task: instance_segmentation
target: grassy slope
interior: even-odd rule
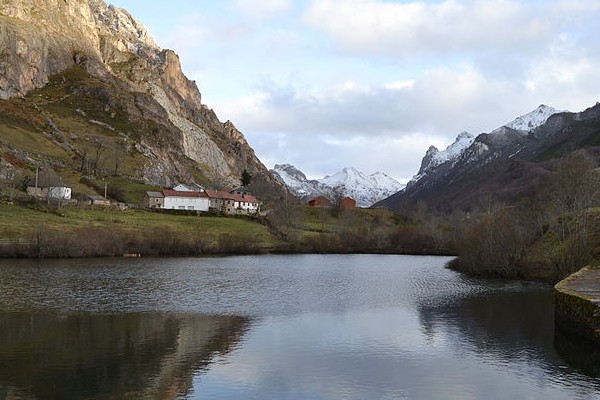
[[[155,232],[159,236],[165,232],[173,233],[181,236],[201,234],[211,241],[216,241],[222,234],[237,234],[251,238],[263,248],[268,249],[272,248],[276,241],[263,225],[248,219],[211,216],[179,215],[173,215],[142,210],[131,210],[121,211],[105,209],[100,207],[93,208],[66,207],[56,211],[49,211],[42,207],[37,209],[13,205],[0,204],[0,239],[13,238],[33,238],[38,230],[51,230],[58,233],[63,232],[67,233],[76,229],[95,227],[108,229],[115,232],[127,232],[140,235]]]
[[[35,239],[40,233],[52,236],[63,236],[74,242],[75,247],[78,241],[83,245],[99,235],[105,240],[107,235],[118,241],[134,239],[146,244],[164,237],[167,241],[182,237],[181,241],[201,239],[205,244],[219,252],[228,252],[229,247],[222,247],[227,240],[239,243],[240,238],[250,249],[266,251],[362,251],[363,237],[378,230],[391,230],[409,226],[410,222],[398,220],[397,215],[387,210],[338,210],[301,207],[296,210],[298,217],[295,221],[294,234],[287,244],[269,232],[266,226],[256,220],[248,218],[205,215],[182,215],[137,209],[121,210],[106,208],[64,207],[59,210],[49,209],[42,204],[27,206],[0,204],[0,239]],[[341,235],[356,234],[358,242],[340,242]],[[167,249],[165,254],[177,254],[177,248],[171,252]]]
[[[92,77],[76,66],[51,78],[47,86],[30,93],[26,97],[0,101],[0,157],[20,170],[21,174],[27,177],[33,176],[37,166],[51,166],[73,190],[74,195],[97,194],[103,195],[104,181],[101,176],[106,175],[110,186],[119,188],[119,200],[131,203],[141,203],[145,190],[157,190],[154,186],[141,184],[135,177],[139,175],[139,170],[148,160],[136,150],[134,144],[143,136],[149,140],[164,141],[170,137],[163,129],[150,120],[132,121],[124,108],[120,104],[133,104],[132,94],[123,91],[116,86]],[[105,148],[100,159],[101,172],[94,177],[81,170],[83,153],[87,151],[88,160],[92,159],[97,141],[103,142]],[[198,181],[205,182],[206,178],[190,166]],[[116,159],[118,163],[117,176],[113,176]]]

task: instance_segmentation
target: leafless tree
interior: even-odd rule
[[[571,154],[559,164],[551,183],[548,187],[549,191],[550,209],[552,231],[557,241],[558,246],[550,244],[549,249],[551,258],[561,274],[566,274],[581,268],[590,258],[590,210],[597,203],[600,192],[600,176],[596,170],[596,163],[587,151],[581,150]]]

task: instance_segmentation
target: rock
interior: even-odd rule
[[[194,161],[213,180],[229,185],[236,185],[244,168],[254,174],[260,174],[275,182],[266,167],[260,162],[242,134],[231,122],[221,123],[215,113],[203,104],[198,86],[182,73],[179,57],[172,51],[160,48],[142,25],[126,11],[107,4],[102,0],[3,0],[0,5],[0,100],[24,96],[33,90],[44,87],[52,76],[77,65],[93,76],[108,83],[102,87],[74,87],[73,94],[92,96],[106,103],[111,118],[116,118],[115,110],[122,109],[131,118],[147,119],[164,126],[163,134],[171,137],[167,140],[151,140],[147,137],[140,145],[151,162],[141,168],[143,178],[150,183],[167,183],[184,177],[191,179],[190,171],[185,171],[182,161],[186,157]],[[130,92],[126,96],[115,93]]]

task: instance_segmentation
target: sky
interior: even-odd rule
[[[544,103],[559,110],[582,111],[600,100],[600,0],[213,0],[106,0],[110,4],[126,9],[149,30],[159,47],[173,49],[180,57],[185,75],[197,82],[204,104],[213,109],[222,121],[231,120],[244,135],[266,167],[287,163],[296,166],[310,178],[321,178],[349,166],[369,174],[380,170],[404,183],[417,173],[423,154],[432,145],[445,150],[462,130],[475,134],[489,132]]]

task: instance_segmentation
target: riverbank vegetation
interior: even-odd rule
[[[600,260],[600,210],[598,203],[600,192],[600,180],[594,159],[586,152],[578,151],[553,163],[550,170],[544,171],[531,183],[529,191],[510,204],[496,202],[490,197],[483,202],[483,206],[455,227],[454,245],[459,257],[451,263],[451,267],[464,272],[478,275],[537,280],[556,282],[585,266]]]
[[[442,245],[447,242],[428,234],[420,222],[383,209],[362,209],[316,208],[293,204],[286,210],[272,209],[263,217],[235,217],[193,212],[165,211],[152,211],[141,209],[120,209],[116,207],[90,207],[64,206],[59,209],[43,203],[29,202],[23,204],[0,204],[0,257],[75,257],[135,255],[168,255],[245,254],[272,252],[303,253],[392,253],[415,254],[446,254],[449,250]],[[281,221],[282,213],[286,215],[286,219]]]

